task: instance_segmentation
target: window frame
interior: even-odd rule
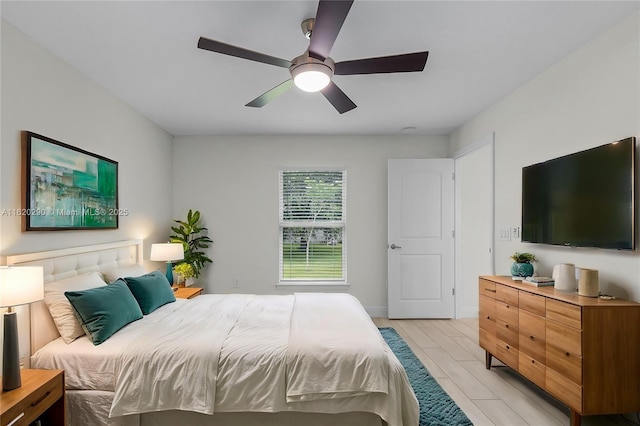
[[[341,287],[348,286],[347,275],[347,211],[346,207],[347,199],[347,172],[346,168],[325,167],[313,168],[304,167],[302,168],[283,168],[278,171],[278,237],[279,241],[278,248],[278,281],[277,286],[337,286]],[[284,263],[283,259],[284,239],[284,234],[283,229],[286,227],[310,227],[322,228],[342,228],[342,278],[334,279],[307,279],[301,278],[287,279],[283,278],[283,269]],[[283,174],[287,172],[312,173],[327,173],[340,172],[342,175],[342,207],[341,212],[342,220],[338,221],[325,221],[320,223],[311,221],[297,222],[295,224],[287,225],[283,218],[284,207],[283,186]]]

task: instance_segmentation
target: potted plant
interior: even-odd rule
[[[178,281],[178,286],[180,287],[186,285],[190,285],[190,281],[194,276],[194,270],[191,264],[187,263],[181,263],[176,265],[174,269],[175,273],[179,276]]]
[[[182,264],[187,264],[191,266],[193,277],[197,278],[207,263],[212,263],[212,260],[208,257],[202,249],[208,248],[209,244],[214,242],[207,236],[202,233],[208,229],[199,225],[201,215],[199,211],[193,211],[190,209],[187,215],[186,221],[174,220],[179,226],[170,227],[175,234],[170,236],[171,243],[182,243],[184,251],[184,258],[176,263],[176,267]]]
[[[535,255],[530,253],[525,253],[517,252],[510,256],[510,257],[514,262],[511,267],[511,274],[513,278],[522,278],[530,276],[533,276],[534,270],[533,265],[530,263],[538,260]]]

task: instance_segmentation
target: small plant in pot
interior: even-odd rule
[[[194,269],[190,263],[181,263],[176,265],[174,269],[175,273],[179,276],[178,281],[178,286],[180,287],[186,285],[194,277],[195,273]]]
[[[530,263],[538,260],[535,255],[530,253],[525,253],[517,252],[510,256],[510,257],[514,262],[511,267],[511,274],[514,279],[522,278],[530,276],[533,276],[534,270],[533,265]]]

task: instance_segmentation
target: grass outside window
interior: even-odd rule
[[[308,262],[306,256],[306,251],[296,244],[284,244],[282,256],[283,261],[282,268],[282,278],[285,280],[341,280],[343,276],[342,251],[342,244],[329,245],[325,244],[310,244],[310,254]]]

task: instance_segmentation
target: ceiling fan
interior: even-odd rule
[[[354,0],[320,0],[315,19],[311,18],[304,21],[301,26],[304,34],[310,41],[308,51],[290,61],[202,37],[198,40],[198,48],[289,69],[291,78],[276,86],[245,105],[251,107],[261,107],[272,101],[295,85],[301,89],[310,92],[320,91],[340,114],[356,108],[355,104],[332,80],[333,75],[346,75],[409,72],[423,71],[428,57],[428,51],[389,56],[334,62],[329,54]]]

